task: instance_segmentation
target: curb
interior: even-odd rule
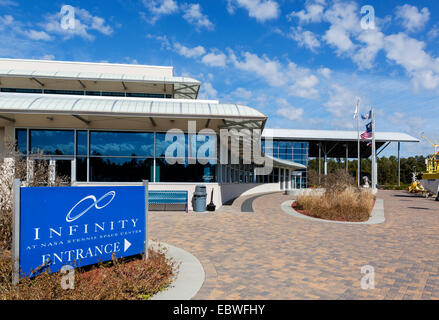
[[[181,264],[180,265],[176,279],[170,286],[170,287],[152,296],[149,300],[190,300],[196,295],[201,288],[205,280],[205,273],[202,265],[196,257],[190,253],[180,248],[161,242],[160,245],[167,249],[166,257],[171,258],[176,262]],[[156,242],[151,241],[150,248],[158,244]]]
[[[345,224],[358,225],[368,225],[379,224],[385,222],[384,207],[384,203],[383,199],[376,199],[376,200],[371,216],[368,221],[362,222],[352,222],[334,221],[316,218],[301,214],[292,208],[292,203],[296,200],[290,200],[283,203],[281,205],[282,210],[286,213],[297,218],[313,221],[325,223]]]

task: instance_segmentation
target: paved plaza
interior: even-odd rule
[[[214,213],[150,212],[150,238],[188,250],[199,259],[206,273],[206,280],[194,299],[439,299],[439,202],[414,196],[402,191],[380,191],[377,197],[384,200],[386,222],[375,225],[344,225],[299,219],[283,212],[280,205],[292,197],[279,193],[238,198],[231,206],[225,206]],[[373,266],[375,271],[375,289],[363,290],[361,286],[361,268],[366,265]],[[249,202],[254,212],[248,212]]]

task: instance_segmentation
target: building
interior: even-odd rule
[[[208,193],[214,189],[214,202],[218,206],[242,194],[266,192],[306,187],[308,160],[317,153],[325,158],[344,153],[348,157],[356,157],[356,133],[288,130],[264,130],[267,116],[252,107],[235,104],[223,104],[218,101],[197,99],[201,83],[195,79],[174,76],[172,67],[94,63],[0,59],[0,141],[16,140],[18,151],[29,160],[30,169],[35,158],[49,161],[56,175],[69,177],[74,185],[138,183],[145,179],[151,181],[151,189],[188,190],[191,195],[196,185],[202,183],[208,185]],[[261,156],[265,163],[272,162],[273,170],[268,174],[257,174],[262,164],[245,160],[246,148],[251,145],[266,150]],[[398,133],[378,133],[380,148],[391,142],[417,142],[417,139]],[[221,134],[228,131],[227,144],[220,143]],[[174,140],[166,138],[171,128],[174,133]],[[252,134],[258,130],[263,131],[262,137]],[[219,161],[224,151],[226,161]],[[232,147],[237,140],[238,151]],[[175,164],[170,164],[169,158],[174,160]],[[172,146],[174,153],[168,154]]]

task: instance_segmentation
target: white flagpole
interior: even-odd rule
[[[377,192],[377,164],[376,153],[375,134],[375,117],[373,108],[371,109],[372,123],[372,185],[372,189],[374,193]]]
[[[357,162],[358,160],[357,167],[357,176],[358,186],[359,188],[361,183],[360,180],[360,169],[361,165],[360,146],[360,141],[359,120],[360,114],[359,109],[359,105],[360,99],[358,99],[357,102]]]

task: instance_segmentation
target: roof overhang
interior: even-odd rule
[[[263,133],[262,137],[280,140],[309,142],[309,157],[325,156],[325,152],[328,157],[339,158],[343,158],[347,156],[353,158],[358,156],[358,133],[355,131],[318,130],[283,129],[265,129]],[[376,132],[376,144],[378,153],[385,149],[389,143],[396,142],[404,142],[417,143],[421,141],[405,133],[391,132]],[[360,155],[366,158],[371,155],[371,148],[366,145],[366,143],[360,142]]]
[[[174,77],[172,67],[118,64],[76,62],[54,61],[24,60],[16,59],[0,59],[0,76],[3,87],[18,88],[36,88],[95,91],[121,91],[172,94],[175,99],[196,99],[200,90],[201,82],[190,77]]]
[[[12,119],[11,114],[57,114],[83,116],[91,115],[100,116],[155,117],[165,118],[212,119],[223,119],[224,122],[231,121],[258,121],[264,124],[267,118],[264,114],[250,107],[236,104],[221,104],[217,101],[207,100],[135,98],[98,97],[42,94],[24,94],[2,93],[0,96],[0,114]]]

